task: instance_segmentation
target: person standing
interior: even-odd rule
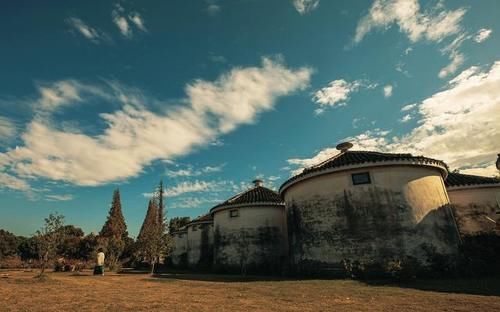
[[[98,251],[96,259],[96,265],[94,269],[94,275],[99,275],[104,276],[104,265],[105,255],[102,248],[99,248]]]

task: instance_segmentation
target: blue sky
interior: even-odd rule
[[[99,230],[105,220],[114,188],[120,188],[124,213],[131,234],[136,235],[145,214],[149,194],[162,178],[167,188],[167,217],[201,215],[218,202],[246,188],[255,177],[263,178],[267,186],[277,189],[291,174],[336,154],[335,144],[348,139],[359,149],[412,153],[441,159],[462,172],[486,175],[495,175],[494,162],[500,149],[500,29],[499,1],[433,1],[399,0],[353,1],[299,0],[289,1],[211,0],[174,1],[50,1],[3,1],[0,8],[0,227],[24,236],[33,233],[51,211],[65,214],[67,223],[80,226],[87,232]]]

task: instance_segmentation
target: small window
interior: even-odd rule
[[[236,217],[240,216],[239,215],[239,210],[235,209],[234,210],[230,210],[230,216],[231,218]]]
[[[195,225],[192,226],[192,231],[197,231],[197,226]]]
[[[368,172],[362,172],[364,173],[360,173],[352,174],[352,180],[354,185],[368,184],[372,183],[371,182],[370,176]]]

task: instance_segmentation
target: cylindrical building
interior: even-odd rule
[[[278,193],[262,186],[262,180],[254,180],[255,186],[247,191],[241,193],[214,207],[210,211],[214,219],[214,268],[220,272],[261,273],[280,274],[282,266],[286,260],[287,251],[285,210],[284,205]]]
[[[170,256],[172,263],[175,267],[183,268],[187,266],[187,227],[182,227],[177,231],[172,233],[173,245],[172,252],[171,250]]]
[[[208,270],[211,268],[213,261],[213,219],[211,215],[207,214],[195,219],[186,225],[187,231],[187,254],[188,266],[193,269]]]
[[[350,151],[351,143],[339,144],[340,153],[317,165],[306,169],[300,174],[286,181],[280,188],[280,192],[286,204],[290,252],[290,261],[293,269],[299,272],[335,270],[344,261],[359,261],[363,263],[382,263],[387,260],[400,259],[409,256],[416,258],[425,263],[434,254],[450,254],[456,252],[459,238],[443,179],[448,175],[447,167],[443,162],[425,157],[408,154],[395,154],[366,151]]]
[[[500,179],[498,178],[468,175],[457,173],[450,173],[445,181],[449,196],[460,231],[462,235],[473,235],[481,233],[487,233],[496,232],[500,215]]]

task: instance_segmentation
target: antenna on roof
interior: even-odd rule
[[[263,185],[263,181],[260,179],[256,179],[251,182],[253,183],[255,187],[258,187]]]
[[[341,153],[343,153],[349,150],[349,149],[353,147],[353,144],[349,142],[345,142],[338,144],[336,147],[337,150],[341,151]]]

